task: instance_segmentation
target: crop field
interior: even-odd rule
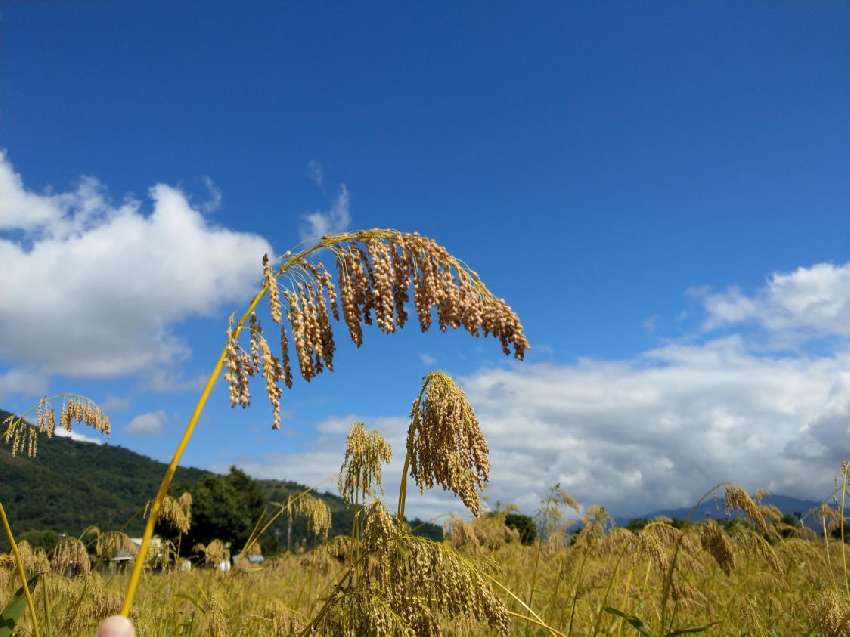
[[[769,521],[766,533],[749,517],[727,530],[713,523],[690,525],[680,532],[666,520],[656,520],[637,532],[624,529],[607,530],[591,519],[569,546],[554,533],[549,539],[523,546],[516,532],[504,526],[504,513],[471,524],[455,520],[444,543],[421,548],[393,531],[383,545],[371,545],[370,567],[356,568],[350,543],[338,538],[308,552],[283,554],[258,567],[245,563],[226,573],[200,568],[186,573],[171,567],[144,574],[132,616],[140,635],[278,636],[303,634],[323,609],[325,621],[319,634],[422,634],[393,617],[393,612],[408,612],[416,622],[428,622],[430,635],[672,635],[678,629],[705,627],[705,634],[768,636],[812,635],[839,636],[850,630],[850,611],[845,588],[843,543],[802,533],[799,538]],[[45,635],[91,636],[101,618],[119,612],[127,575],[92,572],[73,577],[51,574],[40,578],[32,593]],[[5,604],[18,586],[13,569],[4,569],[0,601]],[[30,573],[48,568],[47,558],[20,547]],[[15,635],[34,635],[30,621],[24,615]],[[606,607],[621,611],[626,617],[607,611]]]
[[[178,493],[171,480],[219,372],[224,371],[232,407],[251,405],[250,379],[258,375],[272,409],[273,428],[280,427],[282,386],[292,389],[295,365],[305,381],[334,368],[334,322],[344,323],[352,342],[360,346],[363,326],[373,323],[388,335],[406,324],[411,296],[421,330],[428,330],[435,316],[441,330],[463,328],[473,336],[496,336],[503,352],[521,361],[529,345],[518,317],[504,300],[493,295],[474,271],[425,236],[378,229],[329,236],[297,254],[286,253],[275,268],[268,256],[262,259],[263,285],[239,320],[230,318],[225,345],[155,496],[145,508],[145,534],[136,544],[123,531],[89,528],[79,537],[62,536],[50,553],[16,540],[4,508],[0,507],[10,552],[2,557],[0,603],[5,609],[0,635],[73,637],[92,634],[104,618],[120,614],[131,619],[142,636],[367,635],[640,635],[662,637],[701,633],[744,636],[843,635],[850,631],[850,610],[843,508],[849,468],[842,464],[833,505],[824,504],[812,519],[820,520],[821,534],[763,502],[766,492],[749,493],[733,484],[719,484],[701,499],[723,495],[728,519],[689,522],[659,517],[628,528],[614,526],[605,507],[579,502],[557,485],[541,500],[536,516],[517,516],[511,506],[483,513],[482,492],[490,476],[490,451],[473,406],[457,381],[441,370],[426,374],[411,405],[399,494],[395,502],[383,489],[383,467],[394,455],[382,432],[355,421],[348,434],[338,477],[338,491],[352,517],[350,532],[330,538],[331,510],[309,488],[263,510],[240,547],[216,538],[190,547],[183,540],[193,529],[193,493]],[[83,396],[64,394],[58,416],[50,396],[39,401],[30,419],[9,415],[3,436],[20,461],[38,462],[38,439],[81,424],[109,434],[111,421],[98,405]],[[439,487],[454,494],[470,513],[470,519],[450,518],[442,542],[414,535],[405,515],[408,487],[424,491]],[[260,562],[266,531],[280,518],[302,519],[313,539],[309,549],[280,551]],[[256,311],[264,298],[276,337],[271,346]],[[336,278],[312,254],[330,252],[336,263]],[[243,328],[249,343],[239,344]]]

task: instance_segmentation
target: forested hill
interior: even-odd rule
[[[144,524],[142,516],[146,504],[156,491],[165,471],[165,464],[120,446],[80,442],[58,437],[49,440],[43,435],[39,440],[37,457],[33,459],[24,456],[12,457],[8,445],[0,443],[0,496],[16,535],[33,530],[48,530],[77,535],[92,524],[103,530],[124,530],[133,537],[141,534]],[[322,496],[331,510],[333,526],[330,535],[350,532],[351,516],[340,497],[325,492]],[[288,494],[303,491],[306,487],[294,482],[274,480],[257,480],[259,488],[269,502],[282,501]],[[179,467],[173,483],[177,486],[188,486],[204,476],[215,475],[206,470]],[[427,523],[419,532],[430,537],[442,537],[441,527]],[[294,539],[300,539],[304,533],[303,523],[297,521],[293,528]],[[8,412],[0,410],[0,423],[8,416]],[[0,547],[5,547],[5,540],[0,538]],[[273,533],[282,528],[283,519]],[[0,424],[0,433],[6,428]]]

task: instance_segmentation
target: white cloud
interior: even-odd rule
[[[423,365],[430,367],[436,364],[437,360],[436,358],[428,353],[420,353],[419,358]]]
[[[350,212],[350,199],[347,187],[343,183],[339,194],[330,208],[326,211],[312,212],[302,216],[302,225],[300,229],[301,240],[305,243],[313,243],[325,235],[343,232],[348,229],[351,221]]]
[[[58,437],[64,437],[69,438],[75,441],[82,442],[92,443],[100,445],[104,442],[103,440],[98,438],[81,433],[77,430],[67,431],[61,427],[57,427],[54,434]]]
[[[307,165],[308,176],[315,185],[320,188],[323,186],[324,179],[323,166],[318,160],[310,160]]]
[[[144,385],[146,389],[158,392],[175,392],[194,391],[202,389],[205,385],[208,377],[202,374],[189,378],[185,378],[182,372],[159,368],[154,368],[149,371],[147,380]]]
[[[517,364],[505,369],[483,369],[461,381],[480,419],[491,450],[492,472],[487,495],[491,502],[517,502],[525,512],[534,513],[540,499],[556,481],[584,504],[602,503],[617,515],[646,513],[658,508],[693,505],[708,488],[723,480],[800,497],[823,498],[829,495],[839,460],[850,455],[850,351],[822,357],[781,357],[758,355],[748,351],[740,337],[730,337],[695,345],[672,345],[654,349],[632,360],[583,360],[573,365]],[[292,479],[331,489],[344,452],[344,439],[354,415],[322,421],[315,445],[305,451],[254,458],[241,462],[253,475]],[[384,475],[389,503],[395,503],[407,424],[404,417],[360,418],[385,433],[396,455]],[[422,497],[411,493],[408,504],[411,514],[429,518],[446,511],[462,512],[458,501],[437,490]]]
[[[48,379],[45,374],[26,368],[13,368],[1,374],[0,375],[0,399],[13,394],[29,396],[41,396],[47,393],[48,387]]]
[[[142,435],[155,435],[161,433],[167,419],[166,411],[158,410],[157,411],[144,413],[138,415],[133,418],[126,428],[127,433]]]
[[[129,408],[131,403],[130,399],[126,397],[114,396],[109,396],[99,405],[104,412],[108,415],[112,412],[125,410]]]
[[[209,176],[203,176],[202,180],[207,190],[209,199],[200,205],[203,212],[210,213],[217,211],[221,206],[223,198],[223,195],[221,190]]]
[[[159,183],[150,189],[152,212],[144,215],[139,202],[128,200],[117,206],[108,202],[101,186],[94,179],[84,178],[76,190],[57,194],[37,194],[27,190],[5,156],[0,156],[0,230],[13,233],[5,239],[0,233],[0,260],[4,265],[3,302],[0,306],[0,359],[49,372],[77,376],[107,377],[164,367],[187,354],[187,348],[171,331],[173,324],[193,316],[210,315],[224,303],[245,300],[259,279],[261,256],[272,249],[262,237],[210,225],[179,190]]]
[[[706,289],[696,289],[691,291],[701,299],[708,313],[704,328],[709,329],[749,321],[755,323],[772,332],[792,332],[802,336],[850,336],[850,262],[839,266],[827,263],[819,263],[809,267],[802,267],[792,272],[772,274],[763,287],[750,296],[733,287],[721,292],[712,292]]]

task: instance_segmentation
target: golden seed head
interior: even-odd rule
[[[26,450],[28,457],[37,456],[39,434],[46,434],[49,439],[55,435],[56,415],[48,397],[42,397],[35,407],[35,425],[31,424],[22,417],[14,415],[7,416],[3,422],[6,427],[3,433],[3,439],[11,448],[11,454],[15,456]],[[66,398],[63,403],[60,416],[60,423],[65,430],[71,432],[74,422],[82,423],[107,435],[111,435],[111,424],[109,419],[95,403],[86,397],[65,393]]]
[[[411,420],[407,438],[407,450],[410,461],[410,473],[422,491],[437,484],[456,493],[476,518],[480,512],[480,491],[486,483],[489,473],[489,450],[472,407],[460,387],[444,372],[434,372],[427,375],[419,395],[413,403],[410,415]]]
[[[728,486],[725,492],[725,505],[727,512],[731,512],[735,510],[740,510],[746,515],[748,519],[765,533],[768,533],[769,529],[762,512],[759,507],[750,497],[746,491],[736,486]]]
[[[72,537],[65,537],[60,540],[55,547],[51,561],[51,566],[54,573],[61,575],[67,574],[78,575],[84,575],[90,572],[91,566],[87,551],[83,544],[79,539]]]
[[[512,352],[521,361],[529,346],[518,317],[508,305],[489,291],[477,275],[435,242],[416,233],[402,233],[392,230],[375,229],[323,237],[318,245],[334,253],[337,269],[336,283],[321,261],[312,262],[302,254],[292,257],[287,252],[285,264],[275,272],[267,255],[263,256],[263,279],[272,320],[280,323],[280,361],[263,350],[259,321],[253,311],[248,318],[249,352],[245,352],[237,343],[243,322],[234,326],[232,316],[228,330],[225,359],[231,406],[247,407],[250,403],[249,379],[260,371],[261,358],[270,363],[264,372],[275,428],[279,426],[280,394],[274,382],[282,380],[288,388],[293,383],[288,344],[293,344],[301,376],[308,382],[325,369],[332,371],[335,346],[331,318],[344,321],[353,342],[359,347],[363,341],[363,324],[374,324],[383,332],[392,333],[407,322],[411,288],[420,326],[423,331],[430,327],[435,311],[441,329],[464,327],[472,336],[492,335],[499,340],[505,354]],[[281,293],[286,302],[286,308],[282,308]],[[276,380],[270,379],[276,369]]]
[[[378,430],[367,431],[363,422],[354,422],[347,438],[345,456],[340,471],[338,486],[342,498],[353,504],[355,500],[364,501],[367,494],[376,489],[383,493],[382,484],[382,464],[389,463],[392,457],[392,449]]]
[[[735,558],[731,542],[720,526],[712,520],[701,523],[699,528],[700,532],[700,541],[703,549],[712,556],[723,571],[728,575],[730,574],[735,565]]]
[[[161,504],[158,519],[169,524],[178,530],[182,534],[187,533],[191,526],[191,516],[192,498],[190,493],[185,492],[178,498],[174,498],[166,495]]]

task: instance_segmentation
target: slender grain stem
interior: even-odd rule
[[[40,637],[40,631],[33,600],[28,587],[25,568],[3,507],[0,503],[0,514],[6,535],[15,559],[18,574],[32,621],[33,627],[33,631],[36,637]]]

